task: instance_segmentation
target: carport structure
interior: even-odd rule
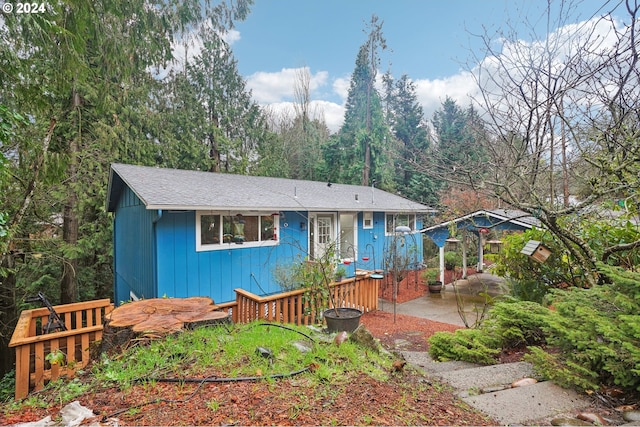
[[[467,253],[469,238],[474,234],[477,238],[477,244],[478,258],[477,271],[482,273],[484,262],[484,237],[492,230],[522,231],[540,226],[540,222],[530,214],[519,210],[499,209],[492,210],[480,210],[424,229],[420,231],[428,236],[439,248],[439,260],[440,280],[444,283],[444,261],[445,245],[452,236],[462,236],[463,263],[462,268],[463,278],[466,278],[467,262]]]

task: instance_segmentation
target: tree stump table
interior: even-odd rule
[[[159,338],[168,334],[175,333],[185,328],[192,329],[201,326],[229,322],[229,316],[227,312],[219,310],[211,298],[203,297],[192,297],[190,298],[160,298],[140,300],[124,304],[115,309],[105,317],[105,323],[100,352],[111,354],[126,348],[131,341],[142,337],[153,338]]]

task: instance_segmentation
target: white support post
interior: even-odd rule
[[[444,286],[445,283],[444,280],[445,263],[444,260],[444,253],[445,251],[444,246],[439,247],[439,262],[440,280]]]
[[[462,278],[465,279],[467,278],[467,237],[468,237],[466,232],[467,231],[463,232],[462,241],[462,250],[463,254],[462,259]]]
[[[482,272],[484,263],[483,256],[483,240],[482,233],[478,233],[478,261],[477,270],[478,272]]]

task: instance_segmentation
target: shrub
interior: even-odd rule
[[[540,345],[546,343],[546,338],[544,328],[546,326],[549,313],[549,309],[533,302],[527,301],[517,301],[513,299],[505,299],[496,303],[492,309],[488,318],[482,326],[483,330],[499,339],[501,348],[506,349],[532,345]]]
[[[524,358],[533,364],[538,373],[562,386],[585,390],[594,390],[602,386],[617,386],[629,393],[640,391],[640,294],[640,274],[600,264],[599,269],[608,282],[589,289],[574,288],[550,290],[548,297],[554,309],[548,309],[536,303],[524,301],[507,300],[496,303],[487,320],[476,330],[459,330],[454,333],[439,332],[430,339],[430,353],[437,360],[462,360],[480,363],[492,363],[494,357],[503,349],[527,344],[532,352]]]
[[[502,350],[526,345],[543,344],[546,340],[544,329],[549,310],[541,305],[531,302],[508,299],[496,303],[490,312],[488,318],[479,328],[459,330],[454,333],[442,332],[435,334],[429,339],[430,347],[430,354],[437,360],[462,360],[477,363],[494,363],[496,357]]]
[[[488,364],[495,363],[497,354],[500,352],[499,347],[499,342],[490,335],[485,332],[478,329],[460,329],[452,333],[450,332],[437,332],[429,338],[429,353],[434,359],[439,361],[458,360],[475,363]]]
[[[0,380],[0,402],[7,402],[13,399],[15,394],[15,370],[11,370],[3,376]]]
[[[448,270],[452,270],[455,266],[459,266],[462,265],[462,258],[457,252],[453,251],[448,251],[444,253],[444,258],[445,268]]]
[[[570,263],[561,244],[554,240],[552,236],[542,230],[534,228],[521,233],[512,234],[503,237],[504,245],[499,253],[490,255],[490,258],[495,262],[492,268],[494,273],[500,276],[509,278],[514,286],[512,295],[520,299],[532,300],[536,302],[542,302],[542,298],[549,289],[557,287],[566,287],[567,285],[580,286],[584,285],[580,271],[575,268],[574,264]],[[550,249],[551,255],[543,264],[531,259],[520,252],[529,240],[541,241],[544,246]]]
[[[536,348],[528,358],[539,372],[561,384],[585,390],[596,389],[599,385],[618,386],[629,392],[640,391],[640,305],[640,274],[601,265],[601,271],[613,282],[588,289],[579,289],[575,288],[565,291],[554,290],[550,295],[555,311],[548,318],[548,323],[545,329],[548,344],[559,349],[557,353],[547,354]]]
[[[506,277],[505,280],[512,296],[516,299],[524,301],[530,301],[542,304],[549,289],[549,285],[535,278],[525,279],[526,278],[515,279],[510,277]]]

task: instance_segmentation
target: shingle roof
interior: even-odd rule
[[[422,212],[434,212],[432,208],[396,195],[371,187],[311,181],[205,172],[149,167],[121,164],[112,164],[109,180],[107,207],[108,211],[114,211],[125,184],[138,196],[148,209],[203,210],[267,210],[280,211],[284,210],[339,211],[374,211],[415,213]]]

